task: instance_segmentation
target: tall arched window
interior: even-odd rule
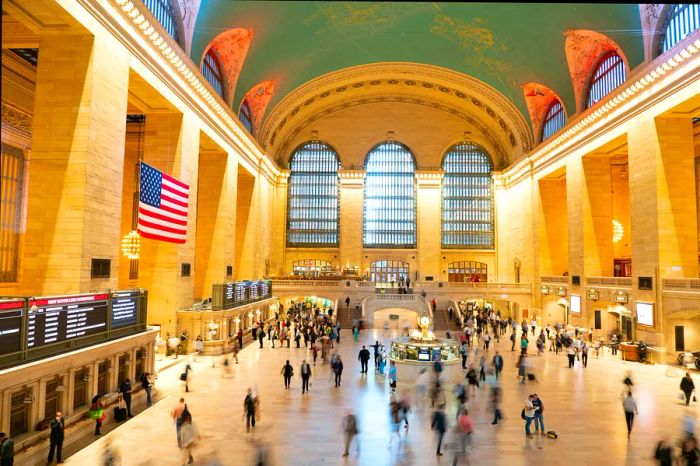
[[[590,107],[607,95],[620,85],[624,83],[626,76],[625,64],[621,57],[615,52],[610,52],[602,57],[592,75],[589,85],[586,108]]]
[[[364,198],[364,215],[363,242],[365,247],[386,248],[416,248],[415,161],[413,155],[407,147],[397,142],[386,142],[374,147],[368,154],[365,164],[366,176]]]
[[[700,27],[700,4],[671,4],[666,19],[661,49],[662,53],[667,51],[694,31]]]
[[[294,153],[290,161],[290,175],[288,189],[287,247],[298,247],[337,246],[339,241],[339,220],[338,171],[340,164],[337,153],[328,145],[319,141],[310,141],[299,147]]]
[[[218,60],[211,50],[206,54],[202,64],[201,70],[204,76],[218,94],[223,97],[224,86],[223,81],[223,77]]]
[[[566,117],[563,106],[559,100],[553,101],[548,110],[543,123],[541,141],[545,141],[565,125]]]
[[[241,122],[251,135],[254,135],[252,120],[252,114],[250,106],[247,100],[244,100],[241,105],[238,116]]]
[[[444,175],[442,190],[442,247],[447,248],[494,248],[494,230],[491,179],[491,165],[489,157],[485,150],[475,143],[466,142],[452,147],[445,156],[443,162]]]
[[[142,0],[145,5],[168,33],[177,43],[178,41],[178,28],[174,8],[172,4],[172,0]]]

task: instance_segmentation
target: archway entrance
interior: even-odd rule
[[[418,323],[419,314],[413,310],[402,308],[386,308],[375,311],[373,316],[374,328],[384,328],[387,322],[389,329],[402,331],[407,326],[412,330],[418,328]]]

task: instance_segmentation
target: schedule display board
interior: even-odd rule
[[[22,322],[25,304],[24,300],[0,300],[0,354],[5,354],[17,352],[21,350],[22,342],[21,338]]]
[[[41,298],[29,301],[29,306],[37,306],[37,310],[29,312],[26,342],[28,349],[48,344],[55,343],[106,331],[109,293],[85,295]]]
[[[228,282],[223,285],[223,308],[226,309],[234,307],[236,300],[236,296],[235,289],[236,283],[232,282]]]
[[[136,290],[127,290],[125,291],[118,291],[112,294],[112,301],[111,324],[112,328],[125,327],[123,326],[135,325],[137,322],[137,313],[139,292]]]
[[[267,280],[260,280],[258,281],[249,281],[229,282],[221,284],[214,284],[212,296],[213,306],[214,309],[230,309],[254,301],[270,298],[272,295],[272,290],[271,281]]]

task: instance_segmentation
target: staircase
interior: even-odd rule
[[[337,310],[337,316],[338,322],[342,329],[351,329],[353,325],[353,318],[359,322],[361,318],[361,309],[355,309],[354,307],[346,308],[348,307],[343,307]]]
[[[454,314],[452,322],[448,318],[448,313],[446,309],[438,309],[434,314],[433,327],[435,331],[446,331],[448,330],[453,331],[458,330],[458,325],[454,319]]]

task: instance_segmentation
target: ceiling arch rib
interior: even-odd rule
[[[184,34],[184,38],[183,42],[184,48],[187,54],[191,54],[191,49],[195,25],[201,4],[201,0],[177,0],[177,8],[180,14],[182,22],[182,26]]]
[[[541,133],[546,114],[553,102],[558,101],[561,103],[565,113],[567,112],[562,100],[557,93],[548,87],[542,84],[534,82],[530,82],[522,85],[523,93],[533,129],[533,136],[536,141]]]
[[[250,89],[241,102],[247,102],[250,108],[252,118],[253,134],[259,134],[264,115],[270,100],[274,94],[276,86],[275,80],[265,80]]]
[[[210,50],[216,53],[220,60],[225,72],[226,78],[227,96],[226,101],[229,106],[233,106],[234,91],[254,35],[253,29],[235,28],[226,31],[220,34],[210,41],[205,48],[200,61],[200,65],[206,55]]]
[[[607,36],[595,31],[579,29],[570,29],[565,32],[565,52],[575,96],[577,112],[581,112],[585,107],[587,84],[591,73],[602,56],[610,52],[615,52],[622,58],[629,76],[629,63],[624,53],[617,43]]]
[[[306,83],[287,95],[271,112],[262,128],[260,142],[268,151],[280,155],[290,140],[312,121],[330,113],[354,105],[383,101],[399,101],[431,106],[461,117],[485,134],[496,152],[497,164],[504,166],[518,158],[532,147],[533,138],[527,122],[511,101],[490,86],[470,76],[444,68],[423,64],[386,62],[348,68],[327,74]]]

